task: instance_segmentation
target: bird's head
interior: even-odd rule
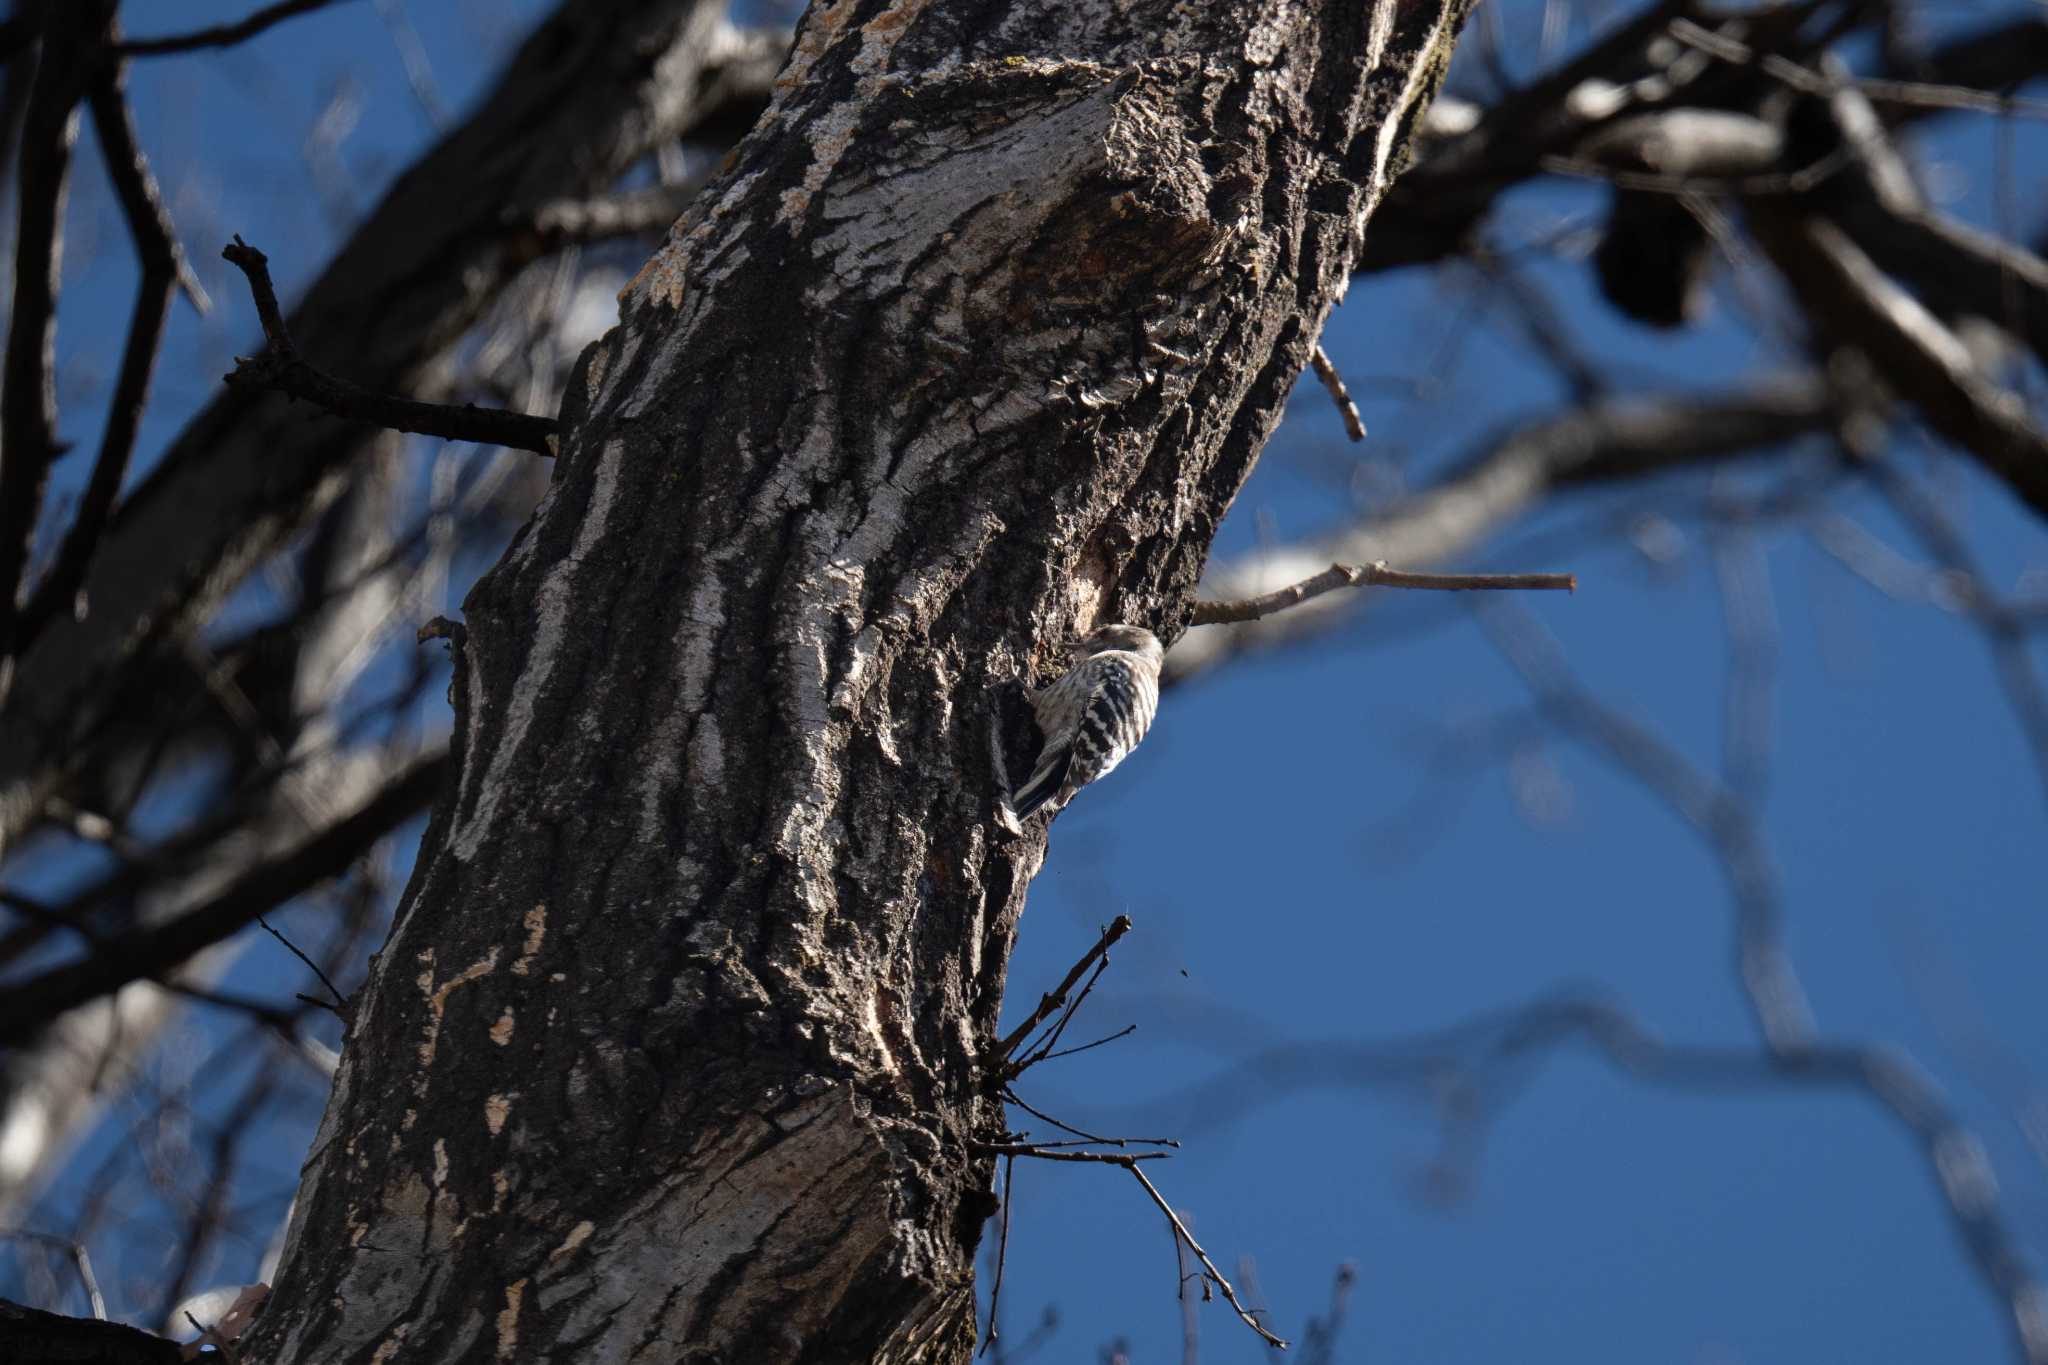
[[[1156,664],[1163,657],[1163,649],[1155,634],[1142,627],[1120,623],[1115,623],[1098,627],[1083,639],[1080,652],[1083,657],[1113,651],[1123,651],[1141,655]]]

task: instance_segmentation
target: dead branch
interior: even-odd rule
[[[76,612],[78,592],[127,473],[149,392],[174,289],[181,289],[202,315],[211,304],[188,262],[139,139],[124,89],[125,63],[103,76],[91,90],[87,104],[142,272],[120,368],[94,468],[54,562],[22,614],[18,636],[31,639],[59,612]]]
[[[87,1298],[94,1320],[105,1321],[107,1317],[105,1300],[93,1270],[90,1257],[85,1246],[77,1240],[31,1230],[13,1229],[0,1229],[0,1239],[32,1242],[63,1253],[69,1258]]]
[[[1333,535],[1303,546],[1262,554],[1212,569],[1204,583],[1222,599],[1254,598],[1321,572],[1324,565],[1384,561],[1437,562],[1462,551],[1531,509],[1556,489],[1648,478],[1697,464],[1765,453],[1781,443],[1826,430],[1842,419],[1842,399],[1821,375],[1796,374],[1727,394],[1616,398],[1494,435],[1425,489]],[[1240,652],[1297,638],[1340,618],[1342,599],[1327,595],[1312,605],[1230,630],[1189,633],[1167,655],[1166,677],[1178,683]]]
[[[2048,515],[2048,437],[2034,426],[2023,400],[1982,373],[1961,341],[1931,311],[1878,268],[1869,256],[1833,221],[1787,207],[1759,204],[1749,214],[1758,239],[1822,332],[1836,344],[1868,354],[1885,386],[1919,407],[1935,430],[1976,458],[2038,514]]]
[[[1054,990],[1043,997],[1029,1018],[998,1045],[997,1057],[1007,1061],[1039,1025],[1065,1004],[1069,993],[1093,964],[1104,958],[1109,949],[1131,929],[1132,923],[1128,916],[1119,914],[1103,933],[1097,942],[1074,966]],[[1007,1081],[1017,1073],[1006,1066],[1000,1069],[1002,1081]]]
[[[1422,590],[1459,591],[1488,590],[1542,590],[1576,592],[1575,575],[1556,573],[1486,574],[1446,574],[1406,572],[1390,569],[1383,560],[1365,566],[1334,564],[1320,573],[1286,587],[1250,599],[1195,602],[1189,624],[1193,626],[1247,622],[1273,615],[1330,592],[1349,587],[1374,586]]]
[[[0,548],[0,660],[16,653],[18,592],[28,568],[30,546],[53,462],[61,452],[54,372],[57,297],[61,282],[59,230],[78,125],[73,116],[112,14],[107,0],[79,0],[50,10],[21,136],[13,285],[4,372],[0,384]],[[0,681],[0,700],[5,700],[6,684]]]
[[[673,183],[593,197],[557,199],[541,205],[531,213],[528,224],[549,247],[665,231],[690,204],[709,177],[704,175]]]
[[[237,358],[236,369],[223,378],[231,386],[273,389],[316,404],[335,415],[394,430],[486,445],[499,445],[554,456],[558,424],[551,418],[466,406],[437,404],[373,393],[323,372],[302,359],[289,334],[267,271],[267,257],[237,236],[220,254],[247,276],[270,350],[256,358]]]
[[[158,56],[209,48],[219,48],[239,44],[290,18],[327,7],[337,0],[279,0],[232,23],[217,25],[180,35],[131,40],[115,44],[114,51],[125,56]]]
[[[1357,407],[1338,371],[1322,346],[1318,343],[1312,351],[1311,360],[1315,372],[1338,410],[1350,439],[1355,442],[1363,441],[1367,434]]]
[[[428,804],[439,791],[449,766],[444,756],[414,762],[353,813],[304,840],[299,846],[250,870],[214,898],[168,922],[109,939],[91,958],[49,969],[12,987],[0,1009],[0,1045],[19,1045],[67,1011],[136,980],[154,977],[253,921],[258,915],[343,871],[397,822]]]
[[[986,1355],[998,1341],[1000,1299],[1006,1268],[1007,1250],[1014,1195],[1014,1156],[1006,1156],[1004,1160],[1004,1175],[999,1239],[995,1271],[991,1288],[987,1335],[979,1353]]]
[[[285,935],[270,924],[265,917],[259,914],[256,918],[257,924],[311,971],[333,997],[333,1005],[299,994],[298,999],[333,1009],[345,1018],[349,1001],[334,984],[325,971]]]
[[[975,1150],[1013,1159],[1019,1157],[1059,1162],[1112,1165],[1128,1170],[1168,1221],[1178,1244],[1183,1244],[1200,1260],[1205,1278],[1214,1285],[1241,1320],[1271,1346],[1284,1350],[1288,1343],[1264,1327],[1251,1312],[1244,1307],[1230,1283],[1140,1167],[1142,1162],[1168,1158],[1170,1153],[1105,1153],[1056,1150],[1029,1143],[976,1143]]]
[[[2048,103],[1990,92],[1961,85],[1870,78],[1846,82],[1872,102],[1911,107],[1923,111],[1958,111],[2048,117]],[[1672,20],[1667,32],[1682,43],[1733,64],[1755,66],[1775,80],[1799,92],[1827,97],[1843,84],[1777,53],[1760,53],[1727,34],[1715,32],[1683,17]]]
[[[1138,1164],[1145,1154],[1135,1154],[1113,1164],[1122,1165],[1144,1189],[1153,1202],[1167,1218],[1175,1235],[1200,1261],[1206,1278],[1215,1286],[1240,1319],[1271,1347],[1284,1350],[1288,1343],[1269,1330],[1240,1302],[1232,1285],[1192,1235],[1178,1215],[1146,1176]]]

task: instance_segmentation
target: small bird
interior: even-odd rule
[[[1063,807],[1079,789],[1111,772],[1144,738],[1157,710],[1162,645],[1149,629],[1122,623],[1099,627],[1082,640],[1076,661],[1062,677],[1030,698],[1044,742],[1036,767],[1012,801],[1013,812],[1020,821],[1044,806]]]

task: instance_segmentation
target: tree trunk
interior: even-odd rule
[[[1003,1125],[985,1073],[1018,916],[1045,839],[1005,837],[994,822],[996,729],[1015,729],[1015,684],[1045,681],[1092,622],[1125,618],[1175,635],[1216,526],[1247,474],[1346,279],[1360,234],[1448,57],[1463,0],[1304,5],[1277,0],[948,0],[927,6],[847,0],[811,10],[766,119],[622,297],[622,323],[586,353],[564,407],[565,443],[542,508],[470,597],[452,694],[459,776],[437,810],[390,938],[356,1006],[332,1100],[306,1169],[279,1283],[246,1357],[280,1362],[496,1360],[965,1361],[975,1340],[971,1257],[991,1202],[988,1142]]]

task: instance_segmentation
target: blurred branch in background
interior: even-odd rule
[[[439,673],[409,644],[414,627],[442,603],[452,569],[495,551],[539,491],[502,452],[447,447],[417,479],[398,440],[363,425],[305,416],[275,394],[220,392],[163,451],[136,452],[173,290],[205,305],[139,138],[120,59],[287,41],[304,3],[268,7],[238,23],[171,38],[125,42],[102,6],[20,5],[2,107],[22,112],[0,138],[20,214],[9,371],[0,519],[28,587],[0,640],[0,848],[9,885],[57,877],[57,895],[13,894],[0,945],[11,1023],[0,1079],[0,1212],[19,1218],[93,1123],[116,1112],[187,1003],[246,1017],[302,1061],[297,1084],[324,1086],[317,1035],[290,989],[266,1002],[210,985],[241,953],[243,927],[342,876],[367,884],[382,841],[428,806],[446,768],[444,725],[411,719]],[[764,105],[787,35],[737,29],[714,0],[564,5],[346,239],[291,315],[307,359],[350,381],[437,401],[514,382],[550,412],[578,342],[564,343],[578,248],[614,237],[633,263],[695,185],[619,191],[620,179],[676,146],[715,160]],[[68,151],[79,109],[89,109],[141,271],[134,314],[91,475],[73,506],[42,495],[60,422],[49,364]],[[312,941],[326,971],[352,981],[389,897],[354,898]],[[617,192],[640,211],[593,226],[558,223],[565,205]],[[177,1288],[210,1271],[221,1243],[195,1222]],[[259,621],[223,614],[257,572],[273,604]],[[198,1196],[194,1217],[231,1193],[232,1142]],[[31,544],[57,546],[45,563],[29,559]],[[204,358],[170,356],[182,373]]]

